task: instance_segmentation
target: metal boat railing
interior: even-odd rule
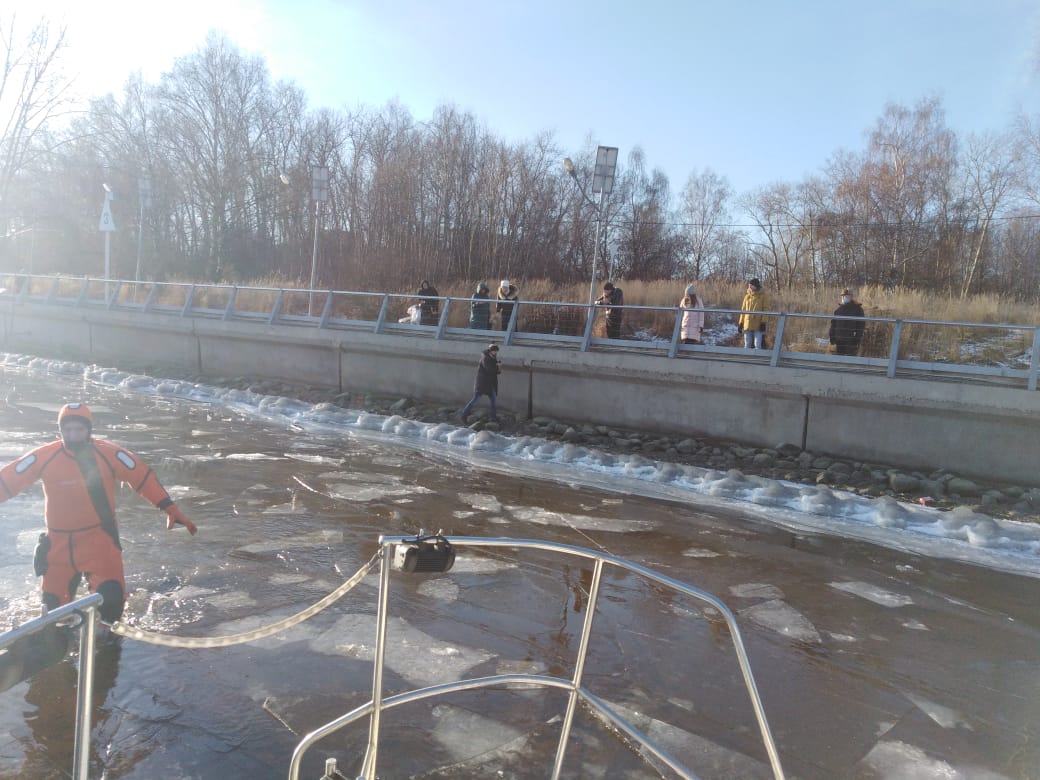
[[[418,296],[378,292],[265,287],[10,274],[0,277],[0,315],[7,305],[26,303],[310,328],[431,337],[436,340],[501,339],[503,344],[589,351],[625,349],[672,359],[691,356],[752,362],[773,367],[790,366],[854,371],[888,377],[936,378],[965,382],[984,382],[1036,391],[1040,374],[1040,327],[1032,325],[876,317],[848,318],[825,314],[761,311],[770,321],[770,347],[753,351],[736,346],[681,343],[681,323],[684,310],[680,307],[622,306],[633,336],[619,340],[594,336],[596,317],[602,308],[588,303],[519,301],[501,330],[468,328],[470,304],[484,301],[494,308],[496,299],[438,297],[439,311],[435,324],[416,324],[394,316],[416,302]],[[872,342],[862,357],[829,354],[826,349],[828,324],[833,320],[862,320]],[[740,313],[737,309],[703,309],[707,316],[733,321]],[[1007,365],[1007,355],[1018,355],[1019,367]],[[910,331],[925,334],[911,345]]]
[[[105,601],[101,594],[94,593],[49,611],[46,615],[29,621],[5,633],[0,636],[0,652],[6,653],[17,642],[57,624],[77,619],[79,631],[79,661],[76,708],[75,734],[72,777],[76,780],[87,780],[88,776],[91,740],[91,713],[94,673],[97,608]]]
[[[380,539],[381,568],[376,627],[376,642],[371,700],[304,736],[293,753],[288,780],[298,780],[303,756],[315,743],[365,716],[370,718],[367,746],[358,780],[376,780],[382,711],[405,704],[454,692],[504,687],[547,688],[568,691],[568,697],[550,778],[558,780],[562,770],[575,712],[579,703],[585,705],[605,723],[615,728],[682,778],[695,779],[694,773],[615,710],[608,702],[585,687],[583,679],[604,566],[609,564],[710,605],[722,616],[727,625],[761,737],[774,777],[782,780],[784,773],[738,626],[729,608],[714,595],[624,559],[605,553],[565,544],[525,539],[438,536],[455,548],[498,548],[540,550],[591,560],[594,566],[582,631],[570,679],[537,674],[502,674],[437,685],[384,697],[383,682],[389,603],[390,576],[398,546],[415,545],[416,538],[383,535]],[[335,771],[335,759],[326,762],[326,777],[343,777]]]

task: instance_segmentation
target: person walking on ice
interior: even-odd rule
[[[477,368],[474,383],[474,393],[471,399],[465,407],[459,411],[458,416],[465,425],[467,416],[482,395],[486,395],[489,399],[490,405],[490,421],[498,422],[496,403],[498,388],[498,377],[502,370],[497,360],[499,349],[498,345],[491,343],[483,352]]]

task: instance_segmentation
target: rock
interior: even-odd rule
[[[948,491],[962,496],[979,496],[982,492],[981,488],[974,482],[968,479],[959,477],[953,477],[947,482],[946,486]]]
[[[776,446],[776,449],[779,454],[791,457],[797,457],[801,452],[801,448],[795,445],[787,443],[781,443]]]
[[[919,486],[920,481],[916,478],[898,471],[894,471],[889,474],[888,483],[891,489],[898,493],[908,493],[916,491]]]
[[[767,467],[773,466],[776,460],[775,455],[771,454],[768,452],[762,452],[753,456],[752,461],[756,466]]]
[[[811,463],[812,468],[817,469],[825,470],[831,466],[833,462],[831,458],[824,456],[814,458]]]
[[[698,443],[692,439],[684,439],[674,446],[680,452],[687,453],[691,453],[697,450],[699,447]]]
[[[842,461],[834,461],[825,469],[829,472],[837,474],[850,474],[853,470],[850,464]]]

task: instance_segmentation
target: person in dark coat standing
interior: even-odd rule
[[[594,302],[599,306],[607,306],[606,313],[606,328],[607,338],[614,339],[621,339],[621,330],[624,313],[622,308],[624,304],[623,291],[610,282],[606,282],[603,286],[603,294]]]
[[[498,362],[498,345],[491,343],[483,352],[476,371],[473,396],[469,402],[458,414],[464,423],[468,414],[482,395],[488,396],[490,403],[490,420],[497,422],[496,400],[498,389],[498,376],[501,372],[501,368]]]
[[[483,280],[479,284],[471,302],[471,310],[469,324],[470,329],[478,329],[489,330],[491,326],[490,323],[490,310],[489,287]]]
[[[439,317],[439,294],[436,288],[430,284],[428,280],[423,280],[417,293],[418,299],[418,305],[420,309],[420,325],[437,325]]]
[[[853,356],[858,353],[860,342],[864,334],[865,324],[863,320],[832,319],[830,324],[829,335],[830,344],[834,345],[836,354],[841,355]],[[854,300],[853,293],[848,289],[844,289],[841,295],[839,307],[833,312],[836,317],[865,317],[864,310],[861,304]]]

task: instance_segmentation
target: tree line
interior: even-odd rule
[[[946,125],[941,100],[927,96],[911,106],[886,105],[860,151],[836,151],[813,176],[738,193],[710,165],[691,173],[676,194],[662,171],[648,168],[641,149],[628,150],[619,165],[614,189],[599,213],[588,201],[595,147],[572,152],[576,181],[562,169],[564,151],[548,131],[521,142],[506,142],[471,113],[443,103],[424,121],[399,103],[349,109],[309,108],[305,92],[290,82],[273,81],[263,58],[245,53],[221,34],[211,33],[202,47],[182,57],[153,84],[132,73],[120,93],[96,97],[72,116],[71,83],[61,69],[66,31],[41,22],[24,30],[17,19],[0,17],[7,63],[0,77],[0,269],[101,275],[99,217],[103,182],[114,192],[112,275],[148,279],[181,278],[230,282],[274,279],[307,284],[317,241],[318,286],[345,289],[408,289],[424,278],[437,281],[546,278],[562,284],[590,279],[594,257],[600,278],[649,280],[760,277],[775,288],[873,284],[925,289],[954,297],[1001,290],[1035,300],[1040,284],[1040,116],[1023,116],[999,132],[960,137]],[[312,168],[328,169],[328,198],[319,205],[312,196]]]

